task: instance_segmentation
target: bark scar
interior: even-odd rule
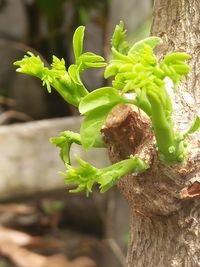
[[[200,177],[195,177],[190,180],[190,184],[182,189],[179,193],[180,200],[181,199],[190,199],[195,197],[200,196]]]

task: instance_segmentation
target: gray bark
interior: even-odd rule
[[[199,200],[200,190],[200,141],[200,135],[198,132],[188,139],[189,147],[188,156],[184,162],[172,166],[166,165],[159,160],[153,144],[153,136],[149,129],[150,125],[148,119],[127,107],[119,107],[109,118],[103,130],[102,131],[110,153],[110,158],[114,162],[126,157],[131,154],[138,154],[149,162],[151,168],[144,174],[136,177],[131,174],[120,181],[119,187],[131,207],[130,237],[127,261],[129,267],[156,267],[165,267],[174,266],[195,267],[200,266],[200,204]],[[192,60],[189,62],[192,68],[192,72],[179,86],[174,104],[174,119],[177,129],[182,130],[187,128],[191,123],[196,113],[200,113],[200,94],[199,85],[200,81],[199,66],[199,56],[200,48],[199,44],[200,34],[199,28],[200,18],[200,2],[196,0],[184,1],[186,0],[156,0],[154,8],[154,16],[152,28],[152,35],[160,36],[164,43],[158,47],[157,53],[159,57],[168,52],[177,50],[186,51],[192,55]]]

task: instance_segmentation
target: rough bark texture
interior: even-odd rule
[[[163,267],[174,266],[195,267],[200,266],[200,203],[199,199],[200,191],[200,133],[195,134],[188,139],[189,147],[189,152],[186,160],[182,163],[171,166],[165,164],[158,159],[153,136],[150,130],[150,122],[140,113],[125,106],[119,106],[110,116],[102,132],[110,153],[110,158],[114,162],[124,158],[131,154],[138,154],[149,162],[150,168],[145,174],[138,176],[129,175],[120,181],[119,187],[131,207],[131,221],[130,238],[127,261],[129,267]],[[152,29],[152,34],[162,38],[163,44],[159,46],[157,53],[159,57],[168,52],[177,50],[186,51],[192,55],[191,66],[193,71],[180,85],[174,103],[174,119],[176,127],[180,130],[186,129],[191,123],[196,113],[200,113],[200,75],[199,71],[200,39],[200,0],[157,0],[154,9],[154,17]]]

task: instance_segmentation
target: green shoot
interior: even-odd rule
[[[82,53],[83,47],[84,27],[80,26],[75,32],[73,40],[73,47],[75,60],[75,64],[70,65],[67,72],[64,59],[59,59],[53,55],[53,61],[50,69],[45,67],[39,56],[35,56],[33,53],[29,52],[25,55],[23,59],[15,62],[14,65],[18,66],[17,72],[27,74],[39,78],[42,82],[42,84],[47,86],[47,90],[51,93],[51,86],[63,97],[65,101],[77,107],[84,96],[88,94],[88,92],[81,80],[80,76],[83,71],[88,68],[95,68],[104,67],[106,64],[102,57],[90,52]]]
[[[171,53],[165,56],[163,60],[159,63],[152,50],[160,43],[160,38],[156,37],[149,37],[135,44],[125,53],[115,48],[118,46],[112,47],[112,56],[113,56],[105,70],[105,78],[115,76],[112,84],[121,94],[130,93],[135,93],[136,96],[134,104],[144,111],[151,118],[154,133],[156,138],[156,143],[161,159],[167,162],[175,162],[182,161],[186,154],[186,145],[183,136],[175,131],[172,119],[172,107],[171,100],[166,90],[164,78],[169,77],[174,84],[174,88],[176,88],[179,81],[190,71],[190,67],[184,62],[191,58],[187,53],[181,52]],[[114,36],[116,40],[116,33],[120,30],[117,27]],[[121,28],[121,32],[123,32],[123,28]]]
[[[66,164],[67,170],[62,174],[65,178],[65,184],[71,186],[75,186],[75,188],[70,190],[70,192],[78,192],[85,191],[88,196],[92,191],[94,184],[99,184],[101,193],[106,191],[116,184],[119,179],[125,175],[133,172],[138,174],[146,170],[147,166],[144,161],[139,158],[135,156],[130,156],[130,158],[119,162],[112,165],[108,167],[102,169],[98,169],[93,166],[87,162],[79,158],[77,160],[79,167],[75,168],[70,165]]]
[[[190,69],[186,62],[191,56],[184,52],[176,52],[165,55],[162,60],[158,60],[153,50],[161,42],[160,38],[152,36],[141,41],[131,46],[126,39],[126,33],[123,22],[116,26],[111,42],[111,51],[112,57],[106,65],[104,58],[91,52],[83,52],[83,45],[85,28],[81,26],[75,31],[73,39],[74,63],[67,68],[64,59],[59,59],[53,55],[53,61],[50,68],[46,67],[40,58],[29,52],[23,59],[13,63],[18,67],[17,71],[26,74],[39,78],[50,93],[52,87],[69,103],[77,107],[80,113],[84,118],[80,131],[80,134],[69,131],[62,132],[59,136],[51,139],[51,142],[57,146],[60,150],[60,155],[66,166],[67,170],[63,173],[67,185],[76,185],[72,192],[78,192],[85,190],[88,195],[91,192],[94,184],[98,184],[101,192],[104,192],[114,185],[121,177],[130,173],[139,173],[145,171],[148,167],[144,161],[136,156],[134,156],[102,169],[98,169],[81,159],[77,159],[79,167],[75,168],[70,164],[70,150],[73,143],[83,146],[84,149],[89,149],[93,147],[103,147],[104,143],[101,137],[100,132],[110,111],[116,106],[120,104],[124,104],[135,105],[146,113],[149,117],[152,123],[152,129],[154,133],[156,142],[156,146],[161,160],[168,164],[176,163],[185,159],[187,154],[187,146],[186,139],[188,135],[193,133],[200,128],[200,119],[197,115],[192,125],[186,133],[180,133],[175,130],[172,115],[172,105],[170,97],[166,89],[165,78],[170,78],[173,83],[175,90],[183,77],[189,73]],[[107,78],[113,77],[112,85],[108,87],[98,88],[91,92],[86,89],[81,79],[81,75],[87,68],[98,68],[105,67],[104,77]],[[132,99],[127,97],[127,93],[131,93]]]
[[[56,146],[60,148],[60,156],[64,163],[69,164],[70,164],[70,153],[71,145],[74,143],[81,145],[81,139],[80,134],[72,132],[73,131],[63,131],[65,132],[61,132],[58,137],[51,138],[50,141],[51,143],[56,145]]]

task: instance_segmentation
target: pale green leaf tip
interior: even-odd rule
[[[185,138],[189,135],[199,130],[200,128],[200,116],[198,115],[197,114],[191,126],[187,132],[183,135]]]
[[[85,26],[79,26],[75,31],[73,37],[73,47],[75,59],[76,63],[77,62],[79,57],[82,53],[83,47],[83,40],[84,36]]]
[[[161,38],[156,36],[151,36],[149,37],[148,37],[140,41],[139,41],[133,45],[129,52],[130,53],[137,52],[135,51],[139,52],[142,48],[143,50],[143,47],[147,45],[151,47],[153,49],[161,42]]]
[[[52,138],[49,138],[49,142],[52,144],[54,144],[54,138],[50,137]]]
[[[83,31],[85,30],[85,26],[81,25],[76,29],[77,30],[74,32]]]

